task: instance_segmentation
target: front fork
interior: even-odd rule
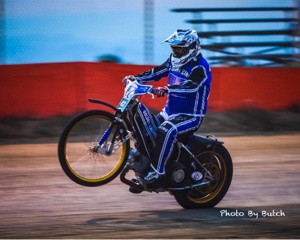
[[[123,143],[124,142],[130,138],[130,135],[128,138],[128,133],[125,139],[117,139],[117,135],[122,136],[124,135],[124,131],[121,127],[123,121],[121,117],[120,118],[115,115],[113,122],[110,125],[102,135],[100,139],[95,147],[96,152],[107,155],[110,155],[116,151]],[[113,135],[111,140],[108,144],[108,138],[113,131]]]

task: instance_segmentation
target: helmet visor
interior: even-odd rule
[[[171,45],[171,46],[173,57],[178,58],[180,58],[184,56],[189,52],[189,48],[188,47],[184,47],[174,46]]]

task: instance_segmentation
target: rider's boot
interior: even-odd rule
[[[144,177],[144,180],[148,183],[152,183],[158,179],[160,175],[155,171],[151,171],[147,174],[148,175]]]

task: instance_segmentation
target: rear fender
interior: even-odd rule
[[[194,133],[192,139],[190,149],[193,152],[201,150],[202,151],[206,150],[208,148],[215,146],[224,144],[224,142],[223,141],[219,141],[215,136],[211,135],[207,135],[206,137],[195,134]]]

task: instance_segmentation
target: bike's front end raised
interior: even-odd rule
[[[188,133],[178,138],[174,148],[166,166],[166,174],[161,177],[159,181],[152,183],[145,181],[144,177],[150,169],[150,165],[156,145],[156,131],[158,124],[154,115],[139,101],[138,97],[147,94],[153,94],[153,87],[149,85],[144,85],[134,81],[127,81],[123,97],[116,108],[108,103],[97,100],[90,99],[91,102],[101,104],[111,108],[115,114],[101,110],[93,110],[80,114],[71,120],[61,135],[58,146],[58,154],[60,163],[66,175],[76,183],[86,186],[100,186],[113,180],[119,175],[122,182],[130,186],[131,192],[138,193],[143,191],[154,192],[170,192],[181,206],[185,208],[208,208],[213,207],[221,201],[228,191],[232,179],[233,169],[231,156],[222,143],[212,136],[203,137],[193,133]],[[135,178],[127,178],[129,171],[133,171]]]
[[[100,186],[109,182],[119,175],[126,163],[129,155],[130,147],[130,138],[133,134],[133,130],[128,119],[128,113],[132,106],[136,105],[135,99],[138,95],[151,94],[152,86],[148,85],[142,85],[136,82],[128,82],[125,89],[124,95],[119,104],[116,108],[109,104],[98,100],[89,99],[92,102],[105,105],[112,108],[115,112],[114,114],[101,110],[93,110],[82,113],[70,121],[64,130],[59,140],[58,149],[58,155],[60,164],[66,175],[76,183],[86,186]]]
[[[125,127],[123,126],[116,125],[110,130],[110,134],[106,131],[111,128],[109,127],[114,125],[114,115],[104,111],[98,110],[92,110],[79,115],[72,120],[66,127],[59,140],[58,151],[59,160],[62,168],[68,177],[77,183],[86,186],[99,186],[108,183],[118,176],[120,172],[125,165],[128,157],[130,145],[128,141],[122,142],[125,137]],[[99,144],[100,139],[106,135],[106,139]]]

